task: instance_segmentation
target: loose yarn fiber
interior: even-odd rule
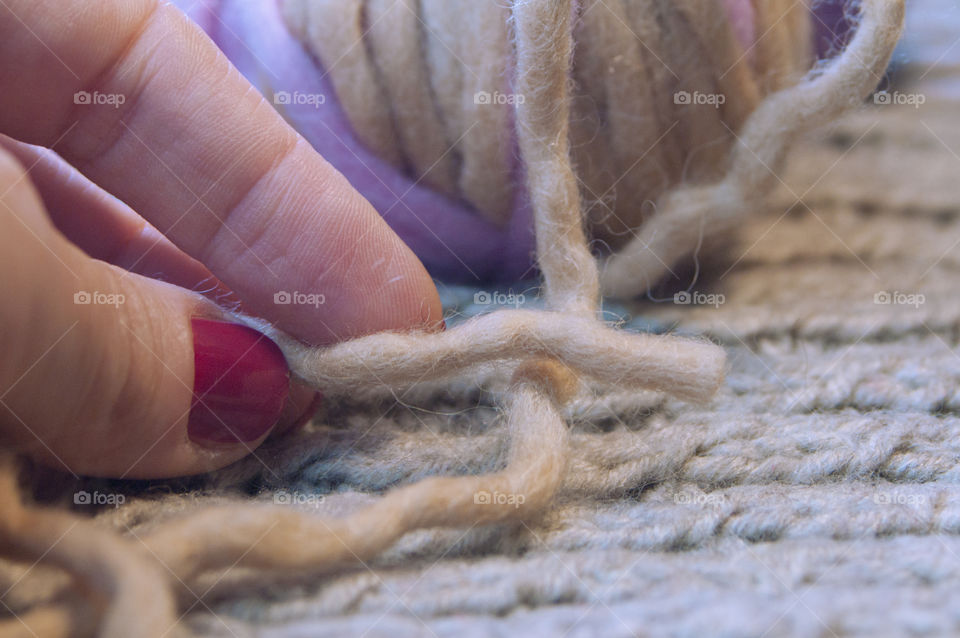
[[[793,137],[859,104],[878,82],[900,33],[904,0],[863,0],[859,28],[842,54],[804,80],[787,80],[788,75],[769,75],[771,93],[743,116],[720,170],[711,181],[665,191],[653,216],[641,223],[640,232],[606,262],[602,274],[588,248],[577,170],[570,65],[574,54],[574,6],[561,0],[516,0],[507,7],[512,45],[516,51],[516,89],[528,98],[513,105],[518,148],[525,168],[536,233],[538,263],[543,276],[546,312],[503,310],[472,319],[441,334],[376,334],[324,348],[308,348],[257,319],[239,317],[277,340],[298,376],[330,395],[349,393],[361,385],[400,389],[424,380],[461,375],[484,361],[510,364],[513,376],[503,401],[511,444],[507,464],[500,472],[478,476],[434,477],[390,491],[376,503],[343,518],[328,520],[284,508],[257,505],[207,508],[161,524],[139,539],[120,536],[67,512],[33,506],[20,497],[14,460],[5,457],[0,468],[0,538],[7,558],[51,564],[71,574],[82,587],[68,591],[56,603],[34,609],[0,625],[3,635],[161,637],[177,627],[179,593],[195,591],[199,580],[238,566],[259,569],[303,570],[319,574],[369,560],[411,530],[529,520],[544,512],[565,474],[568,451],[564,407],[579,395],[581,378],[629,389],[654,388],[693,402],[707,400],[722,382],[724,352],[710,343],[618,331],[598,320],[600,288],[631,295],[688,248],[701,231],[712,233],[728,229],[768,189]],[[467,194],[474,187],[456,171],[445,169],[429,177]],[[525,496],[522,505],[477,501],[483,491]],[[711,11],[707,2],[676,2],[677,9]],[[434,147],[426,136],[414,154],[422,161]],[[353,7],[347,0],[310,4],[316,7]],[[776,69],[792,69],[790,60],[775,62]],[[293,0],[290,11],[308,7]],[[493,190],[485,207],[498,201]],[[467,2],[472,11],[486,3]],[[391,34],[400,38],[402,24]],[[373,3],[387,11],[389,3]]]

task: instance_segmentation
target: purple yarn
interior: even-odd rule
[[[413,182],[407,174],[370,152],[358,141],[322,67],[286,29],[276,0],[174,0],[214,41],[240,71],[271,100],[278,91],[325,96],[322,104],[284,104],[284,114],[294,127],[377,209],[395,232],[411,247],[434,277],[457,282],[512,281],[532,276],[535,245],[531,209],[521,165],[514,168],[514,212],[506,227],[500,228],[482,218],[468,205]],[[818,6],[817,50],[830,50],[820,42],[830,42],[830,32],[849,27],[842,14],[842,0],[826,0]],[[748,0],[723,0],[740,40],[752,41],[752,8]],[[512,156],[519,156],[515,139]]]
[[[742,46],[747,50],[755,39],[755,28],[754,26],[755,14],[751,0],[723,0],[724,5],[733,31]]]
[[[204,29],[238,69],[271,100],[274,92],[284,91],[325,96],[324,104],[287,104],[282,108],[289,121],[381,214],[387,222],[421,259],[434,277],[454,281],[515,280],[531,276],[535,245],[530,204],[519,167],[515,176],[513,215],[506,228],[499,228],[477,215],[471,207],[412,181],[406,174],[369,151],[357,140],[322,68],[288,32],[274,0],[205,0],[198,4],[188,0],[177,0],[181,8],[190,7],[189,15]]]
[[[849,16],[856,13],[856,9],[859,4],[859,0],[823,0],[814,7],[814,42],[815,50],[819,58],[829,57],[839,51],[846,45],[854,24]]]

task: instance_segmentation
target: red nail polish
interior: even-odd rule
[[[324,397],[321,392],[316,392],[307,406],[294,422],[290,426],[289,430],[294,431],[304,426],[315,414],[323,403]]]
[[[192,407],[188,422],[188,435],[194,442],[220,444],[255,441],[277,423],[287,398],[290,386],[290,370],[278,346],[264,335],[247,326],[195,317],[191,322],[193,334],[195,367]]]
[[[271,437],[283,436],[300,429],[313,417],[323,403],[324,398],[322,394],[294,380],[291,384],[291,389],[283,410],[278,424],[271,433]]]

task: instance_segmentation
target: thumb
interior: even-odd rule
[[[272,341],[249,327],[223,322],[220,309],[196,293],[130,273],[88,257],[55,230],[20,164],[0,150],[0,263],[5,273],[0,284],[0,402],[0,441],[46,464],[82,474],[134,478],[169,477],[203,472],[222,467],[250,453],[281,420],[293,420],[292,404],[305,408],[308,402],[290,396],[290,372],[282,354]]]

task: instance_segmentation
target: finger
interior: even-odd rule
[[[387,329],[439,323],[442,313],[436,290],[421,264],[345,179],[311,149],[229,64],[205,35],[176,9],[157,0],[106,0],[95,3],[73,0],[57,3],[9,0],[0,9],[0,131],[28,143],[51,146],[93,180],[123,200],[236,292],[251,312],[272,318],[280,327],[316,343]],[[326,300],[320,306],[274,303],[277,292],[304,292]]]
[[[201,296],[172,285],[125,272],[114,266],[90,258],[61,235],[45,216],[39,196],[13,157],[0,149],[0,265],[3,269],[0,315],[0,431],[4,446],[29,454],[41,462],[84,474],[138,478],[174,476],[208,471],[233,462],[254,450],[280,419],[290,398],[290,372],[278,348],[261,334],[246,327],[221,321],[219,308]]]
[[[223,305],[239,309],[239,300],[204,265],[182,252],[147,222],[124,204],[95,185],[51,150],[18,142],[6,136],[0,136],[0,146],[6,149],[25,167],[34,186],[39,192],[46,210],[57,229],[87,254],[130,271],[177,285],[203,294]]]

